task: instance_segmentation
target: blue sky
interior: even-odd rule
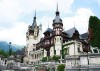
[[[91,15],[96,16],[99,18],[100,18],[100,12],[99,14],[100,4],[100,0],[0,0],[0,41],[4,41],[11,42],[14,44],[23,45],[25,45],[26,41],[26,32],[28,28],[28,25],[31,25],[33,20],[35,10],[36,10],[37,18],[37,24],[39,25],[41,23],[43,27],[43,32],[48,26],[49,23],[49,27],[53,28],[52,27],[52,21],[55,17],[55,13],[57,4],[58,3],[59,10],[60,12],[60,16],[63,21],[64,29],[65,31],[75,26],[78,30],[80,34],[87,32],[88,26],[88,22],[89,18]]]

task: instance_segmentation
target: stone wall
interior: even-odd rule
[[[93,68],[95,67],[90,68],[84,67],[85,68],[81,67],[79,68],[77,68],[65,69],[65,71],[100,71],[100,67],[98,68]]]
[[[100,71],[100,54],[96,53],[97,54],[91,53],[87,54],[77,55],[72,56],[70,55],[66,57],[66,62],[65,71]]]

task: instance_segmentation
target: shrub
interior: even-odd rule
[[[46,62],[47,61],[47,57],[43,57],[42,60],[42,62]]]
[[[65,67],[65,65],[64,64],[60,64],[59,66],[58,64],[57,71],[64,71]]]

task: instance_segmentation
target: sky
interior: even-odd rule
[[[88,24],[89,18],[92,14],[92,16],[98,16],[96,17],[100,18],[100,12],[99,14],[100,8],[100,0],[0,0],[0,41],[3,41],[12,42],[12,44],[22,45],[26,45],[26,34],[29,25],[32,25],[34,14],[36,9],[37,25],[42,24],[42,28],[44,32],[48,26],[48,24],[50,28],[52,28],[52,24],[54,17],[55,19],[55,14],[57,6],[57,2],[58,3],[58,7],[60,14],[60,16],[63,21],[63,27],[65,31],[69,29],[74,27],[75,26],[77,30],[78,30],[80,34],[84,33],[88,31]]]

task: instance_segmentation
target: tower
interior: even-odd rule
[[[39,42],[42,36],[42,24],[40,22],[39,29],[39,33],[38,40]]]
[[[52,24],[55,37],[54,36],[55,44],[55,54],[57,55],[61,55],[61,50],[62,52],[61,48],[62,50],[62,41],[63,39],[61,35],[62,35],[63,27],[62,19],[60,18],[60,14],[58,8],[58,3],[57,5],[57,9],[55,14],[56,14],[54,21],[53,19],[53,24]]]
[[[41,23],[38,27],[37,25],[36,18],[36,10],[35,12],[35,16],[34,14],[33,22],[31,26],[29,24],[28,30],[26,34],[26,45],[27,49],[26,47],[26,53],[24,54],[26,54],[25,58],[26,56],[26,61],[25,62],[29,63],[27,64],[33,63],[34,59],[33,60],[34,56],[33,57],[32,52],[36,51],[36,45],[40,40],[42,32],[42,27]]]

